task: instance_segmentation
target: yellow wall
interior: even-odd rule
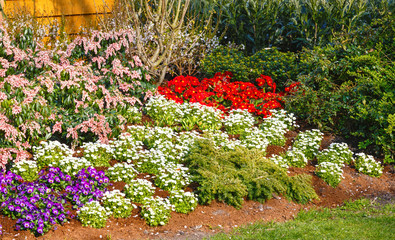
[[[65,21],[67,33],[75,33],[79,32],[80,26],[88,26],[91,24],[95,24],[97,15],[110,12],[114,4],[114,0],[5,0],[4,9],[6,14],[20,11],[21,10],[27,10],[39,19],[46,22],[52,19],[57,19],[59,23],[63,15]]]

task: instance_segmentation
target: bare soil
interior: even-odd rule
[[[139,208],[133,210],[132,216],[126,219],[109,219],[105,228],[97,229],[82,226],[78,220],[72,219],[62,226],[57,226],[43,236],[37,238],[28,231],[15,231],[14,226],[17,221],[4,216],[0,216],[0,223],[3,227],[3,234],[0,239],[82,239],[86,240],[101,239],[200,239],[219,232],[228,232],[236,227],[259,221],[273,221],[280,222],[292,219],[302,210],[320,207],[336,207],[342,205],[346,200],[357,199],[363,197],[370,198],[381,203],[395,203],[395,171],[392,165],[386,165],[383,174],[379,179],[358,173],[352,166],[344,166],[343,179],[337,188],[332,188],[314,174],[315,168],[313,162],[304,168],[289,168],[289,175],[306,173],[312,176],[312,184],[320,199],[304,205],[288,201],[285,197],[273,195],[273,198],[263,203],[251,201],[245,201],[242,208],[238,210],[221,202],[214,202],[206,206],[199,205],[192,213],[186,215],[172,212],[170,221],[167,225],[158,227],[149,227],[139,215]],[[286,150],[296,136],[296,132],[287,132],[288,141],[285,147],[268,146],[268,155],[277,154]],[[336,137],[326,134],[320,148],[326,148]],[[168,192],[157,189],[156,194],[163,197],[168,196]],[[112,187],[122,190],[125,184],[116,182]],[[142,174],[138,177],[149,179],[149,176]]]

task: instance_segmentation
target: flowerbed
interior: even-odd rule
[[[315,173],[334,188],[340,183],[343,163],[353,164],[352,153],[345,144],[331,145],[327,150],[319,151],[322,135],[319,130],[300,132],[290,148],[284,155],[267,157],[266,152],[269,145],[284,146],[287,139],[285,135],[288,131],[297,128],[294,115],[282,110],[282,96],[296,91],[298,83],[285,88],[285,92],[276,93],[276,85],[270,77],[262,75],[254,83],[242,82],[233,82],[231,73],[218,73],[212,78],[199,81],[194,77],[176,77],[165,87],[159,87],[157,96],[151,96],[148,74],[138,57],[126,58],[125,54],[134,37],[133,33],[126,31],[110,33],[94,32],[91,37],[77,38],[64,50],[47,50],[27,42],[20,44],[23,39],[13,39],[0,27],[0,65],[0,165],[10,171],[0,171],[0,209],[4,215],[17,219],[16,230],[29,230],[37,236],[49,231],[54,224],[62,224],[72,217],[70,210],[77,210],[77,217],[83,225],[98,228],[104,227],[108,217],[129,218],[133,209],[140,208],[140,216],[150,226],[165,225],[170,219],[171,211],[187,214],[195,209],[198,202],[205,204],[217,199],[239,208],[245,198],[263,202],[276,194],[282,194],[295,201],[305,203],[317,197],[307,175],[288,176],[286,172],[287,166],[302,167],[317,158],[318,165]],[[363,173],[377,177],[381,176],[382,168],[371,156],[359,154],[355,161],[356,168]],[[127,185],[123,188],[109,192],[108,187],[118,181]],[[160,197],[155,193],[160,189],[168,192],[168,197]],[[148,100],[140,109],[133,105]],[[32,150],[32,160],[28,158],[27,150]],[[191,193],[191,182],[198,185]],[[151,118],[142,122],[143,113],[145,118]],[[135,123],[126,127],[126,123]]]
[[[18,219],[17,228],[29,230],[38,235],[43,234],[52,228],[54,224],[63,223],[72,217],[68,211],[72,207],[78,210],[78,218],[84,226],[104,227],[109,216],[128,218],[137,203],[141,209],[141,216],[150,226],[165,225],[170,219],[170,211],[188,213],[194,210],[198,202],[208,203],[215,198],[240,208],[244,197],[262,202],[271,197],[273,193],[281,193],[298,202],[307,202],[316,196],[306,176],[289,177],[286,173],[288,166],[303,167],[316,156],[320,164],[317,168],[317,174],[335,188],[341,180],[341,163],[353,164],[352,152],[343,144],[333,144],[327,149],[318,151],[322,135],[318,130],[300,132],[290,150],[282,156],[266,157],[266,146],[284,143],[284,133],[297,127],[294,116],[282,110],[271,110],[271,115],[258,124],[247,110],[232,110],[226,118],[219,115],[219,128],[209,128],[204,131],[181,131],[180,125],[158,127],[133,125],[127,127],[125,132],[107,144],[96,142],[83,145],[91,150],[81,149],[74,152],[65,145],[55,142],[47,142],[36,148],[32,159],[42,164],[35,165],[23,160],[13,167],[13,172],[1,173],[1,190],[3,194],[0,200],[3,213]],[[369,174],[369,169],[379,169],[370,171],[372,176],[379,176],[381,172],[377,162],[364,155],[358,155],[357,169]],[[180,114],[185,116],[190,110],[171,100],[162,99],[159,103],[154,96],[147,105],[159,109],[155,104],[166,104]],[[122,191],[108,192],[109,181],[128,183]],[[92,166],[105,156],[105,165],[112,161],[111,167],[100,167],[105,171],[98,171]],[[154,192],[158,188],[170,191],[168,198],[157,197]],[[197,182],[199,186],[194,193],[184,191],[191,182]],[[28,169],[25,181],[17,173],[22,173],[21,168]],[[213,112],[211,107],[204,106],[201,111]],[[234,183],[234,188],[222,183],[230,181]],[[153,112],[151,116],[154,120],[161,113]],[[210,147],[208,151],[201,141],[206,141]],[[149,179],[142,179],[140,174],[149,175]],[[207,117],[204,124],[212,124]],[[237,132],[239,137],[229,137]],[[198,103],[194,103],[196,107],[203,106]],[[72,157],[75,153],[82,157]],[[261,180],[260,175],[268,175]]]

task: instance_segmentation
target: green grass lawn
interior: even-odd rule
[[[320,239],[354,239],[358,240],[367,239],[381,239],[386,240],[395,239],[395,215],[394,217],[395,204],[377,205],[366,199],[362,199],[354,202],[348,202],[342,207],[334,209],[323,209],[319,210],[303,211],[299,213],[295,220],[282,223],[260,223],[238,228],[230,234],[218,234],[210,239],[307,239],[312,239],[316,240]]]

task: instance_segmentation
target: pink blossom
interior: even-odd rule
[[[53,113],[47,118],[50,120],[55,120],[56,119],[56,115]]]
[[[12,87],[17,88],[21,88],[26,87],[32,85],[32,83],[26,79],[24,77],[23,79],[23,74],[18,74],[20,75],[11,75],[5,78],[4,77],[4,81],[9,83]]]
[[[57,121],[54,125],[52,130],[52,134],[53,133],[57,132],[62,133],[62,126],[63,122],[61,121]]]
[[[131,78],[134,79],[141,79],[141,71],[137,71],[133,70],[131,74]]]
[[[67,134],[66,136],[67,138],[72,137],[72,139],[77,140],[78,138],[78,133],[74,128],[70,127],[71,128],[67,128]]]
[[[92,58],[92,62],[97,62],[99,70],[100,69],[102,68],[102,64],[106,62],[106,59],[101,56],[97,56],[99,57],[94,57]]]
[[[147,81],[150,81],[151,77],[149,74],[145,74],[145,77]]]
[[[16,115],[22,112],[22,108],[19,104],[15,103],[12,108],[12,114],[15,115]]]
[[[3,92],[0,92],[0,101],[5,100],[7,99],[7,95]]]
[[[137,56],[133,56],[133,58],[137,67],[143,67],[143,65],[139,57]]]

